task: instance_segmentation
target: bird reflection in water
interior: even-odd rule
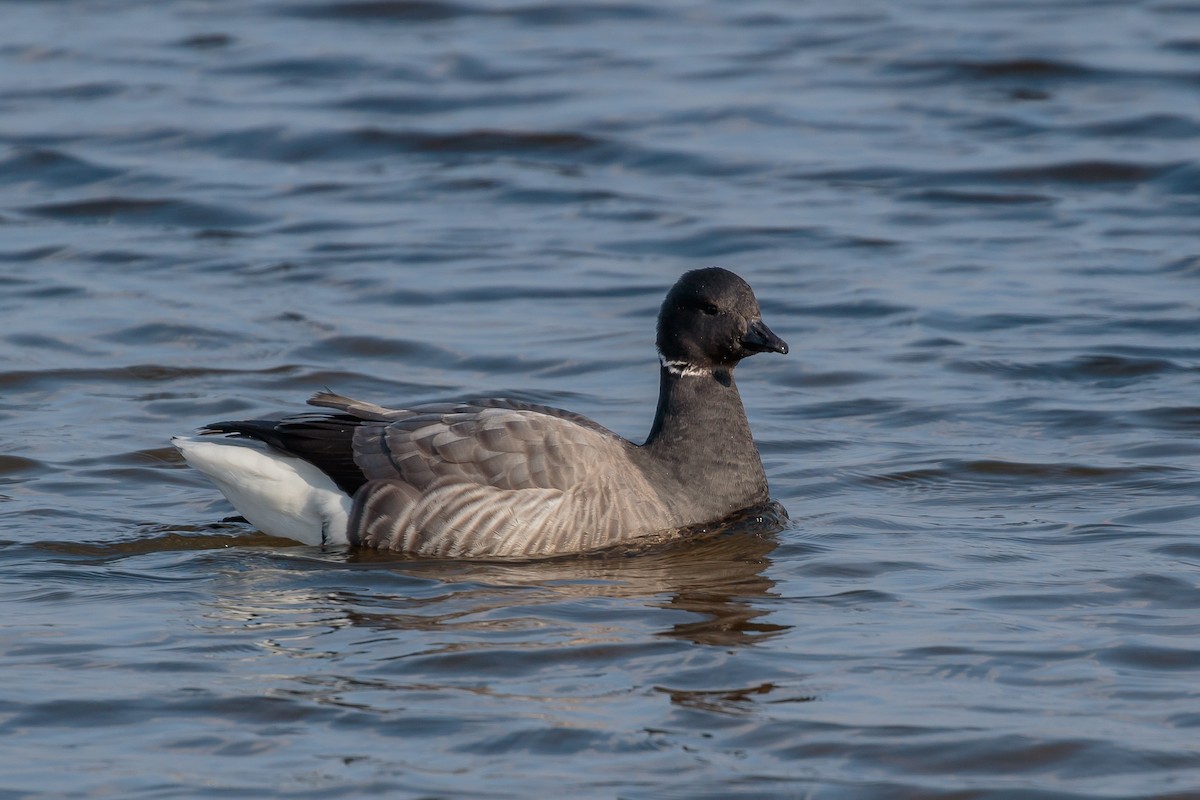
[[[766,576],[772,551],[778,545],[774,536],[786,526],[787,514],[773,502],[687,538],[658,543],[636,552],[625,550],[527,562],[449,562],[407,558],[400,555],[369,550],[350,551],[345,557],[347,567],[386,567],[412,578],[434,579],[449,585],[465,586],[448,605],[445,593],[422,599],[373,597],[370,606],[399,604],[394,613],[360,610],[364,604],[355,601],[347,611],[352,623],[394,629],[474,628],[519,627],[519,623],[506,613],[494,619],[489,612],[534,605],[551,606],[579,598],[650,598],[666,595],[668,599],[652,603],[659,608],[687,613],[689,617],[656,634],[718,647],[750,645],[778,635],[792,627],[762,620],[770,612],[755,600],[774,597],[775,581]],[[415,605],[445,609],[449,604],[455,610],[444,613],[413,613]],[[594,622],[596,614],[578,610],[584,621]]]

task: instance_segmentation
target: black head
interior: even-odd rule
[[[751,288],[742,278],[725,269],[714,267],[686,272],[667,294],[658,317],[657,346],[665,363],[707,370],[732,369],[741,359],[760,352],[788,353],[788,346],[763,323],[758,303]]]

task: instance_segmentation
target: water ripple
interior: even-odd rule
[[[1197,13],[1185,4],[980,2],[832,7],[791,3],[499,2],[492,0],[257,0],[216,6],[111,0],[103,4],[5,3],[0,44],[0,588],[7,612],[0,658],[1,772],[12,796],[540,797],[566,784],[582,797],[695,798],[1191,798],[1200,782],[1195,698],[1200,447],[1197,201]],[[655,405],[654,319],[665,287],[684,269],[718,263],[746,276],[792,354],[749,360],[737,378],[778,506],[691,542],[536,563],[460,563],[301,545],[257,534],[168,442],[212,420],[295,412],[321,386],[396,405],[498,393],[577,410],[638,439]]]
[[[253,226],[268,221],[270,217],[246,211],[169,198],[136,198],[115,196],[96,199],[44,204],[26,207],[21,210],[30,215],[71,222],[114,223],[137,225],[163,225],[199,228],[232,228]]]
[[[0,182],[8,183],[12,182],[35,183],[46,187],[61,188],[88,185],[109,180],[124,173],[120,170],[93,164],[62,151],[51,149],[23,149],[0,161]]]

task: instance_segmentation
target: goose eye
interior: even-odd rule
[[[721,310],[715,305],[711,303],[704,303],[700,305],[700,311],[706,315],[717,315]]]

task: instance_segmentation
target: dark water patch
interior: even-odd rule
[[[219,207],[207,204],[166,198],[148,198],[108,197],[97,199],[45,204],[23,208],[25,214],[68,222],[84,222],[93,224],[116,223],[127,225],[175,226],[197,228],[232,228],[253,226],[268,221],[269,217],[225,206]]]
[[[1097,657],[1100,662],[1128,668],[1155,671],[1194,671],[1200,668],[1200,649],[1169,648],[1139,643],[1105,648],[1098,653]]]
[[[765,643],[772,639],[783,635],[794,626],[758,621],[766,612],[752,610],[749,605],[728,602],[728,598],[722,598],[712,603],[698,603],[689,598],[680,601],[670,607],[706,615],[715,607],[717,613],[711,613],[710,618],[695,622],[678,623],[660,633],[662,637],[681,640],[699,645],[730,648]]]
[[[1145,530],[1136,526],[1108,522],[1083,524],[1068,528],[1065,533],[1069,538],[1064,542],[1074,542],[1099,545],[1103,543],[1130,540],[1144,540],[1146,535]]]
[[[231,720],[239,720],[252,725],[274,725],[299,722],[313,723],[337,717],[338,711],[289,698],[248,695],[218,695],[205,691],[196,691],[180,697],[153,699],[133,696],[102,699],[80,697],[29,704],[9,709],[10,715],[0,723],[0,731],[12,733],[30,727],[83,727],[91,729],[117,727],[133,724],[137,721],[167,716],[185,719],[203,719],[215,715]]]
[[[816,453],[837,449],[844,446],[845,442],[833,440],[798,437],[793,438],[779,437],[762,438],[755,437],[761,454],[766,455],[777,454],[785,452]],[[792,476],[809,475],[808,471],[802,469],[791,473]],[[772,478],[781,478],[785,475],[780,471],[771,471]]]
[[[1040,481],[1098,483],[1121,482],[1137,482],[1156,479],[1162,474],[1172,472],[1171,468],[1151,466],[1127,467],[1101,467],[1081,464],[1063,463],[1032,463],[989,460],[955,462],[951,469],[957,473],[981,477],[989,480],[1026,482],[1030,479]]]
[[[965,130],[995,138],[1010,139],[1016,139],[1040,136],[1046,134],[1050,129],[1045,125],[1033,122],[1029,119],[1017,116],[1001,115],[991,115],[983,117],[972,117],[960,123]]]
[[[1140,381],[1146,377],[1165,375],[1186,370],[1180,365],[1166,359],[1154,359],[1098,354],[1080,356],[1064,361],[1029,363],[1019,363],[996,361],[951,361],[947,366],[951,369],[968,373],[992,375],[1013,380],[1072,381],[1101,382],[1113,385]]]
[[[41,461],[14,455],[0,455],[0,483],[8,483],[21,482],[35,476],[48,473],[51,468]]]
[[[1186,54],[1193,54],[1200,53],[1200,38],[1184,38],[1182,39],[1175,39],[1161,43],[1160,48]]]
[[[541,77],[544,73],[538,70],[520,69],[506,69],[501,67],[494,61],[485,60],[460,52],[447,61],[447,77],[473,84],[493,84],[512,82],[533,77]]]
[[[1016,58],[1003,60],[981,61],[960,60],[899,62],[890,66],[892,70],[898,72],[937,72],[951,78],[979,79],[1022,78],[1053,79],[1095,77],[1098,71],[1087,66],[1066,61],[1035,58]]]
[[[337,4],[297,4],[286,8],[285,13],[308,19],[323,19],[349,22],[438,23],[469,17],[489,17],[495,19],[509,19],[528,26],[558,26],[594,24],[604,22],[643,22],[660,16],[662,12],[644,4],[583,2],[564,5],[551,3],[522,5],[505,8],[494,8],[433,0],[356,0]]]
[[[19,149],[16,153],[0,161],[0,184],[19,183],[58,188],[88,185],[111,179],[125,173],[121,170],[97,165],[55,149]]]
[[[1183,712],[1169,717],[1167,721],[1169,725],[1182,728],[1193,728],[1200,727],[1200,714],[1188,712]]]
[[[171,382],[183,379],[253,374],[267,376],[296,373],[299,368],[290,364],[261,370],[246,370],[198,367],[180,367],[155,364],[139,364],[122,367],[98,368],[66,368],[43,370],[14,370],[0,373],[0,389],[8,391],[52,388],[67,383],[78,386],[93,383],[118,383],[124,385],[137,384],[143,382]]]
[[[323,221],[306,221],[279,226],[271,230],[271,234],[298,236],[328,234],[344,234],[364,227],[361,223],[350,221],[340,221],[336,222],[321,220]],[[305,279],[320,280],[323,270],[309,270],[305,272],[298,272],[290,276],[291,280]]]
[[[244,231],[238,231],[226,229],[202,229],[192,233],[192,238],[199,241],[209,240],[214,241],[227,241],[231,240],[252,238],[255,235]]]
[[[197,397],[194,392],[184,392],[176,395],[168,393],[149,393],[135,398],[147,414],[156,416],[161,419],[177,419],[184,426],[176,432],[188,432],[203,419],[211,420],[245,416],[256,410],[254,406],[238,395],[238,387],[230,386],[226,389],[230,396],[219,396]],[[170,463],[175,463],[178,456],[172,448],[163,451]]]
[[[510,185],[495,178],[474,177],[470,178],[455,178],[434,183],[433,187],[439,191],[460,192],[487,192],[496,190]]]
[[[1162,545],[1156,548],[1157,552],[1175,559],[1185,560],[1193,565],[1200,563],[1200,543],[1193,543],[1184,541]]]
[[[1200,277],[1200,256],[1189,256],[1168,262],[1160,270],[1163,274],[1176,275],[1186,277]]]
[[[131,538],[108,542],[69,541],[65,542],[38,542],[26,545],[30,550],[51,556],[62,563],[79,563],[101,566],[123,561],[135,556],[177,552],[196,553],[233,548],[260,548],[268,550],[299,547],[296,542],[266,535],[243,524],[220,522],[198,525],[171,525],[147,524],[140,526]]]
[[[4,341],[16,347],[60,352],[78,355],[96,355],[97,351],[83,347],[62,337],[55,337],[31,333],[19,333],[4,337]]]
[[[763,105],[739,105],[717,107],[689,109],[672,113],[663,118],[663,122],[675,125],[704,125],[727,124],[742,125],[749,124],[785,128],[792,128],[798,124],[795,118],[784,115],[777,106]]]
[[[915,533],[923,530],[922,526],[898,519],[892,519],[880,516],[871,516],[849,513],[835,516],[836,523],[839,528],[865,530],[878,533],[893,534]]]
[[[1030,167],[1017,167],[992,171],[964,172],[961,176],[962,180],[984,182],[1048,184],[1084,185],[1105,184],[1137,184],[1149,181],[1175,168],[1178,164],[1163,164],[1159,165],[1097,160],[1059,163]]]
[[[184,146],[229,157],[288,163],[304,163],[314,161],[377,160],[411,154],[456,164],[506,157],[555,163],[571,167],[623,165],[629,169],[657,174],[731,176],[759,172],[764,168],[755,162],[726,162],[675,150],[641,147],[612,138],[566,130],[535,131],[492,128],[476,128],[460,131],[396,130],[372,126],[312,133],[297,133],[277,127],[262,127],[205,135],[168,128],[139,133],[125,138],[127,144],[156,143],[171,140]]]
[[[931,337],[912,342],[907,346],[915,348],[938,350],[949,348],[956,348],[964,346],[963,342],[959,340],[946,337]]]
[[[780,687],[770,681],[758,684],[734,689],[690,689],[655,686],[654,691],[667,695],[673,705],[710,713],[738,715],[750,711],[753,704],[807,703],[817,701],[819,697],[804,694],[790,693],[786,696],[778,696]]]
[[[506,755],[512,753],[528,753],[559,757],[574,754],[621,753],[658,750],[651,740],[642,735],[563,728],[552,726],[541,727],[520,729],[461,746],[458,751],[482,755]]]
[[[1079,334],[1109,335],[1118,331],[1144,332],[1158,334],[1168,337],[1187,336],[1200,328],[1200,317],[1175,317],[1139,315],[1124,317],[1112,316],[1105,318],[1080,318],[1069,326],[1072,333]]]
[[[898,598],[894,595],[889,593],[870,589],[854,589],[835,593],[830,595],[812,596],[800,596],[790,597],[789,601],[811,604],[822,606],[856,608],[877,605],[892,605],[898,602]]]
[[[953,421],[959,415],[954,410],[936,406],[930,406],[908,405],[897,409],[884,417],[881,421],[886,427],[893,427],[899,430]]]
[[[1041,101],[1050,99],[1052,96],[1050,92],[1044,90],[1025,87],[1016,87],[1009,90],[1007,94],[1008,99],[1015,101]]]
[[[1148,603],[1156,607],[1194,610],[1200,608],[1200,589],[1195,582],[1168,575],[1143,573],[1112,580],[1106,582],[1110,587],[1125,594],[1129,602]]]
[[[599,153],[610,146],[608,142],[590,135],[567,131],[530,131],[486,130],[443,134],[405,133],[396,134],[398,141],[403,141],[410,149],[420,152],[454,152],[471,154],[512,153],[552,156],[558,154],[573,154],[577,156]],[[381,135],[378,131],[368,131],[366,136]],[[387,133],[382,133],[383,138],[388,138]]]
[[[196,146],[221,152],[233,157],[297,163],[318,160],[345,159],[371,159],[407,153],[459,157],[508,154],[542,158],[601,159],[614,147],[604,139],[568,131],[523,131],[482,129],[442,133],[364,127],[349,130],[318,133],[294,134],[278,128],[263,128],[224,133],[194,141]]]
[[[1074,61],[1033,57],[991,60],[919,60],[895,62],[887,65],[887,73],[901,77],[902,84],[912,87],[958,83],[980,83],[1010,87],[1017,91],[1035,93],[1034,97],[1019,97],[1013,99],[1046,99],[1052,92],[1061,88],[1102,84],[1110,86],[1131,86],[1191,85],[1196,81],[1197,73],[1190,70],[1120,68],[1085,64]]]
[[[118,344],[141,345],[151,344],[162,345],[173,345],[189,348],[198,348],[202,349],[228,347],[234,338],[229,331],[174,323],[156,322],[136,325],[99,335],[96,339]]]
[[[300,58],[252,62],[219,67],[213,71],[219,75],[243,75],[275,78],[289,85],[304,85],[314,82],[342,82],[362,79],[380,71],[378,63],[356,56],[323,56],[313,55]],[[414,72],[410,77],[418,77]]]
[[[791,227],[739,227],[713,228],[670,239],[659,237],[648,239],[619,241],[608,245],[608,249],[618,253],[667,255],[697,259],[709,259],[765,250],[793,250],[797,248],[828,247],[871,247],[888,246],[896,243],[882,240],[840,236],[823,229],[805,226]]]
[[[1075,132],[1085,136],[1160,139],[1194,139],[1200,136],[1200,119],[1175,114],[1157,113],[1124,118],[1076,127]]]
[[[663,9],[652,4],[611,2],[598,3],[580,2],[568,4],[548,3],[537,3],[505,10],[498,12],[526,25],[585,25],[606,22],[643,24],[647,21],[667,15]]]
[[[1025,193],[1003,193],[944,190],[922,190],[903,195],[901,199],[934,204],[958,205],[1013,206],[1052,205],[1059,201],[1048,195]]]
[[[611,210],[613,209],[588,208],[581,211],[581,216],[597,221],[628,225],[660,223],[670,219],[672,215],[665,211],[642,208]]]
[[[289,283],[308,283],[320,280],[327,273],[320,265],[302,264],[291,261],[276,261],[263,264],[240,265],[238,271],[248,276],[272,278]]]
[[[973,332],[981,333],[1037,327],[1056,327],[1064,322],[1063,316],[1023,314],[1005,312],[965,314],[946,309],[923,315],[918,321],[924,326],[934,330],[955,333]]]
[[[157,564],[156,568],[135,570],[126,568],[116,569],[110,564],[92,565],[87,566],[61,559],[62,566],[44,566],[25,570],[23,574],[29,579],[52,585],[63,584],[96,595],[105,592],[110,592],[104,599],[126,601],[136,603],[138,599],[137,592],[146,591],[146,585],[174,585],[206,582],[207,578],[189,573],[178,565]],[[193,599],[194,595],[188,591],[174,596]],[[128,587],[136,587],[136,592],[129,592]],[[43,549],[50,550],[46,543],[42,543]]]
[[[280,11],[284,14],[305,19],[353,22],[427,23],[442,22],[481,12],[471,6],[437,0],[352,0],[351,2],[329,3],[297,3],[280,6]]]
[[[92,458],[84,458],[76,460],[72,463],[77,466],[96,466],[107,467],[120,464],[129,466],[162,465],[177,464],[182,462],[175,447],[164,445],[163,446],[134,450],[118,454]]]
[[[1160,14],[1176,14],[1186,16],[1192,16],[1200,14],[1200,9],[1194,3],[1186,2],[1159,2],[1152,6],[1153,11]]]
[[[1177,196],[1182,196],[1191,201],[1196,194],[1200,192],[1200,164],[1192,163],[1181,164],[1172,169],[1165,172],[1156,179],[1153,184],[1156,189]]]
[[[46,245],[27,249],[11,251],[0,251],[0,262],[9,263],[23,263],[43,261],[70,254],[71,250],[67,247],[55,245]],[[2,276],[0,280],[0,286],[21,285],[28,285],[34,282],[32,278],[27,278],[12,276]]]
[[[428,398],[431,402],[437,398],[429,398],[431,392],[446,392],[449,386],[431,383],[413,383],[349,369],[317,368],[301,368],[254,372],[254,385],[277,391],[284,390],[298,394],[296,404],[301,405],[301,399],[322,388],[354,396],[377,398],[405,398],[397,403],[384,402],[383,405],[400,405],[416,403],[419,399]]]
[[[1019,412],[1025,420],[1042,425],[1060,435],[1074,436],[1091,435],[1110,435],[1119,431],[1128,430],[1131,426],[1120,412],[1073,408],[1023,408],[1021,403],[1008,403],[1003,410],[1007,413]]]
[[[638,298],[648,296],[656,296],[661,293],[661,286],[639,286],[633,283],[606,287],[527,285],[503,285],[465,286],[436,292],[401,289],[381,295],[373,293],[374,299],[380,302],[404,306],[413,305],[438,305],[460,303],[472,304],[483,303],[487,304],[531,300],[541,301],[622,298]]]
[[[540,369],[535,374],[545,378],[568,377],[598,373],[615,373],[628,368],[629,364],[623,360],[604,360],[588,361],[566,360],[560,363]]]
[[[352,183],[344,182],[315,182],[313,183],[302,183],[290,186],[283,192],[283,196],[294,197],[302,197],[312,195],[348,194],[358,191],[358,187]]]
[[[191,35],[177,41],[175,46],[196,50],[211,50],[229,47],[237,42],[237,38],[227,33],[214,32],[212,33],[201,33]]]
[[[93,491],[101,492],[105,484],[118,490],[124,487],[151,485],[160,482],[181,485],[189,485],[190,474],[185,477],[181,474],[177,481],[162,481],[161,460],[152,461],[148,459],[139,465],[117,467],[84,469],[78,464],[70,465],[75,474],[85,477],[92,486]],[[53,488],[53,483],[41,482],[40,488]]]
[[[1048,774],[1060,779],[1064,776],[1124,775],[1161,769],[1164,763],[1193,767],[1199,759],[1186,753],[1118,747],[1101,739],[1075,738],[1058,738],[1048,741],[1025,735],[1003,734],[961,737],[954,741],[928,741],[893,742],[886,746],[869,747],[876,757],[888,760],[909,773],[934,775],[1008,775],[1017,770],[1026,775]]]
[[[16,89],[8,88],[0,90],[0,106],[7,101],[20,101],[23,108],[29,101],[59,102],[64,101],[102,101],[121,94],[127,90],[127,85],[119,82],[84,82],[54,87],[40,87],[36,89]]]
[[[87,259],[92,263],[101,264],[127,265],[139,263],[144,264],[155,261],[155,257],[148,254],[124,250],[103,250],[86,254]]]
[[[1142,510],[1115,517],[1115,521],[1121,524],[1144,526],[1160,526],[1193,519],[1200,517],[1200,505],[1193,503],[1186,503],[1182,504],[1174,504]]]
[[[29,301],[60,301],[87,297],[91,293],[82,287],[47,284],[43,282],[11,293],[9,296]]]
[[[806,405],[798,410],[798,417],[810,419],[830,419],[843,417],[864,418],[877,417],[905,410],[902,401],[872,397],[860,397],[843,400]]]
[[[311,344],[300,347],[294,352],[297,358],[315,360],[319,362],[336,363],[344,361],[352,363],[357,359],[394,359],[398,362],[419,363],[440,363],[453,360],[455,356],[446,349],[421,341],[388,338],[373,336],[335,336],[324,338]]]
[[[494,355],[490,356],[464,356],[455,360],[460,367],[485,374],[504,375],[524,375],[529,374],[546,376],[573,367],[571,361],[567,360],[533,358],[522,355]],[[601,369],[597,363],[587,365],[578,365],[576,374],[584,374]]]
[[[484,754],[491,756],[508,753],[530,753],[545,756],[565,756],[572,753],[612,753],[654,750],[653,744],[644,736],[636,736],[600,733],[593,730],[567,729],[552,727],[538,727],[514,730],[514,732],[496,735],[485,740],[462,746],[461,752]]]
[[[172,675],[185,675],[191,673],[202,675],[222,674],[223,670],[219,665],[192,660],[186,660],[171,658],[164,658],[146,662],[124,665],[124,669],[140,673],[153,673],[161,676]]]
[[[842,371],[832,371],[823,373],[813,372],[789,374],[774,379],[773,383],[784,386],[790,386],[800,388],[823,388],[847,386],[879,380],[884,376],[877,374]]]
[[[1140,426],[1144,426],[1151,429],[1192,434],[1200,433],[1200,406],[1163,406],[1159,407],[1151,407],[1127,413],[1131,420]]]
[[[860,474],[855,479],[867,485],[931,486],[941,484],[980,485],[1010,485],[1021,487],[1072,484],[1095,485],[1122,485],[1127,487],[1154,486],[1166,476],[1178,473],[1177,469],[1161,466],[1102,467],[1083,464],[1063,463],[1036,463],[993,460],[947,460],[937,466],[883,473]]]
[[[992,186],[1010,184],[1041,186],[1067,185],[1074,186],[1138,185],[1156,180],[1186,166],[1186,162],[1144,163],[1103,160],[1069,161],[1029,166],[1015,166],[995,169],[934,171],[881,167],[870,167],[833,171],[793,174],[797,180],[873,185],[890,185],[906,187],[953,186]]]
[[[55,656],[60,657],[77,655],[87,653],[94,653],[105,649],[104,644],[83,642],[56,642],[34,641],[26,643],[18,643],[10,648],[6,648],[6,657],[45,656]],[[44,602],[54,602],[53,598],[46,596],[38,598],[25,598],[28,600]],[[73,596],[70,592],[60,592],[55,594]]]
[[[497,199],[502,202],[529,205],[549,205],[553,206],[578,205],[591,205],[625,199],[620,195],[612,192],[600,190],[562,190],[525,188],[527,189],[513,189],[499,193]]]
[[[639,643],[601,644],[584,644],[577,646],[550,646],[532,651],[516,648],[501,647],[473,652],[445,650],[411,657],[393,664],[381,665],[377,671],[386,674],[444,675],[448,678],[477,676],[485,669],[493,678],[522,676],[528,678],[538,674],[580,668],[592,668],[596,665],[618,661],[652,658],[678,652],[682,645],[668,639],[657,639]]]
[[[1151,460],[1190,459],[1196,463],[1200,463],[1200,439],[1193,441],[1154,442],[1145,444],[1136,444],[1115,449],[1112,454],[1124,458],[1144,461]]]
[[[456,96],[441,92],[418,94],[359,95],[339,102],[336,106],[348,111],[416,116],[497,107],[509,108],[516,106],[551,104],[566,99],[567,95],[561,92],[542,92],[528,93],[494,92]]]
[[[805,304],[785,303],[766,298],[762,304],[764,311],[801,318],[820,317],[853,320],[873,320],[911,313],[916,309],[912,307],[871,299],[845,301],[820,304]]]
[[[813,578],[823,578],[864,580],[875,579],[898,572],[925,571],[932,569],[928,565],[916,562],[894,561],[822,561],[809,562],[797,568],[798,573]],[[879,526],[873,522],[867,520],[864,528],[878,530]],[[871,602],[879,602],[879,597],[871,597]],[[861,598],[857,598],[854,605],[858,606]]]

